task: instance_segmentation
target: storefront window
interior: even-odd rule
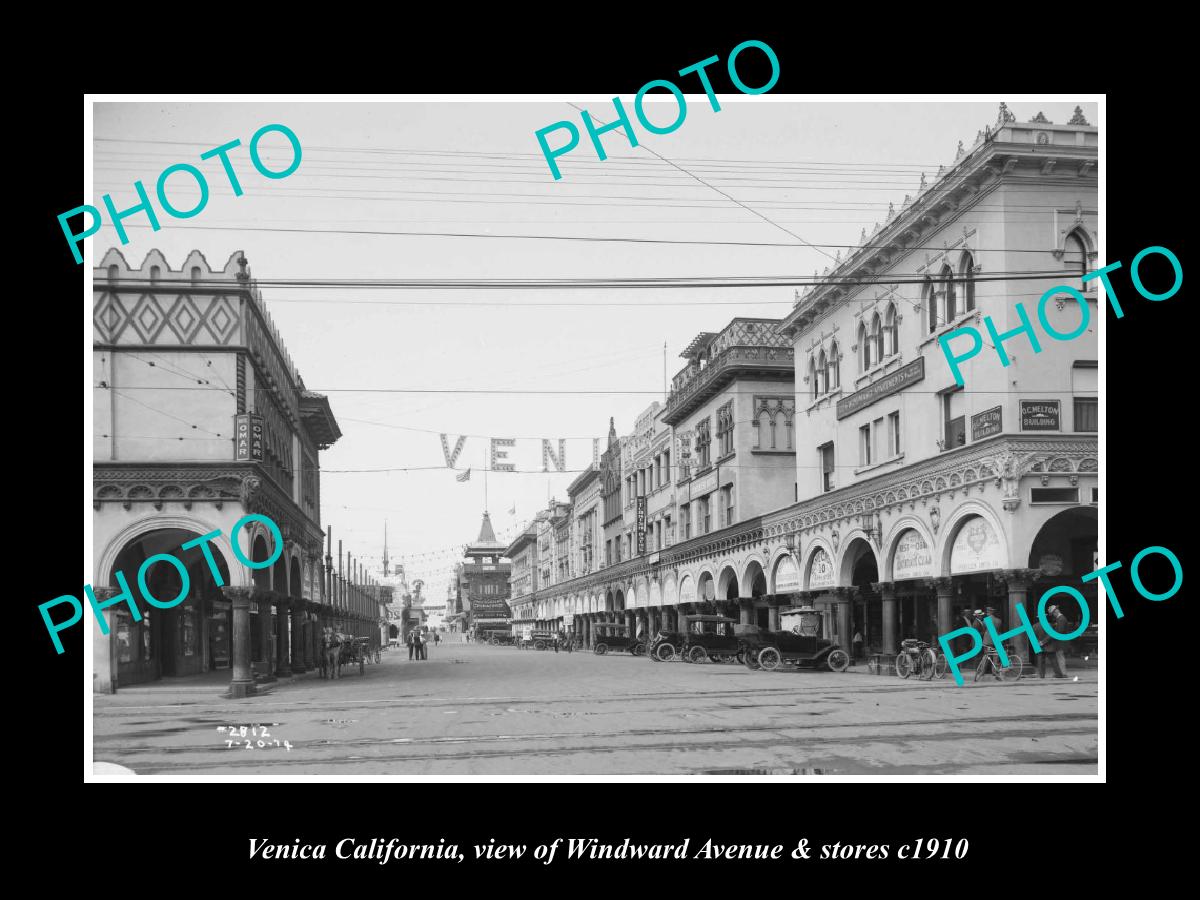
[[[120,663],[131,663],[134,659],[134,652],[133,637],[130,618],[126,615],[119,615],[116,633],[118,644],[118,659]]]

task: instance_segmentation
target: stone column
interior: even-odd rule
[[[230,600],[232,608],[232,646],[231,650],[232,674],[230,693],[231,698],[244,698],[257,692],[250,664],[250,602],[251,588],[226,586],[221,588],[223,595]]]
[[[290,674],[289,649],[289,625],[290,617],[289,610],[291,605],[287,597],[279,597],[276,604],[277,610],[277,619],[276,623],[277,635],[277,643],[276,652],[277,656],[276,673],[277,677],[285,677]]]
[[[899,612],[896,593],[896,584],[892,582],[881,582],[871,584],[872,589],[880,594],[882,606],[882,652],[890,656],[898,653]]]
[[[310,670],[314,668],[317,660],[317,653],[315,645],[315,641],[318,630],[318,625],[316,620],[316,616],[311,609],[306,612],[307,630],[307,638],[305,641],[305,649],[304,658],[306,668]]]
[[[778,632],[780,629],[780,618],[779,601],[775,600],[768,600],[768,630],[772,632]]]
[[[953,614],[954,580],[950,577],[940,577],[931,579],[925,582],[937,592],[937,619],[939,636],[955,629],[956,625],[954,621]]]
[[[1020,626],[1022,621],[1017,612],[1017,607],[1022,605],[1031,624],[1036,622],[1036,606],[1031,610],[1027,602],[1028,593],[1034,582],[1043,575],[1041,569],[1011,569],[997,573],[998,579],[1006,584],[1007,594],[1006,627],[997,627],[1002,632]],[[1005,642],[1006,652],[1019,654],[1025,663],[1033,662],[1033,654],[1026,635],[1022,632]]]
[[[262,668],[261,677],[274,681],[276,650],[272,633],[272,596],[269,592],[259,596],[258,603],[258,626],[260,630],[260,649]]]
[[[744,626],[752,624],[752,607],[750,602],[745,600],[738,600],[739,608],[740,624]]]
[[[852,648],[851,603],[854,589],[846,587],[840,587],[830,590],[836,603],[836,610],[838,626],[838,645],[852,658]]]
[[[293,598],[292,603],[291,628],[291,671],[297,675],[307,671],[305,664],[304,631],[304,601],[299,598]]]

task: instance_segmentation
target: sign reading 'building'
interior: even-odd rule
[[[840,420],[912,384],[924,379],[924,357],[918,357],[914,361],[843,399],[839,400],[836,406],[836,417]]]

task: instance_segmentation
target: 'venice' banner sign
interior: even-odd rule
[[[497,472],[513,472],[518,471],[516,463],[510,458],[510,449],[516,446],[516,438],[489,438],[490,445],[489,450],[490,470]],[[551,467],[558,472],[566,472],[566,439],[558,438],[556,451],[550,439],[541,439],[543,472],[551,472]],[[464,435],[458,437],[451,452],[448,434],[441,434],[440,438],[446,466],[454,470],[469,437]],[[591,439],[592,447],[592,464],[598,466],[600,453],[600,438]]]

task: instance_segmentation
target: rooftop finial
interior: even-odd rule
[[[1006,104],[1002,102],[1000,105],[996,126],[999,127],[1005,123],[1010,122],[1014,122],[1016,119],[1015,115],[1009,110]]]
[[[924,190],[926,187],[926,176],[924,172],[922,172],[920,178],[919,186],[919,190]]]
[[[1080,125],[1086,126],[1090,125],[1084,116],[1080,106],[1076,106],[1072,117],[1067,124],[1072,125]]]
[[[1036,115],[1031,121],[1032,123],[1049,124],[1054,124],[1048,120],[1042,111],[1039,111]]]
[[[964,154],[964,148],[963,143],[961,140],[958,142],[955,159],[961,158]]]

